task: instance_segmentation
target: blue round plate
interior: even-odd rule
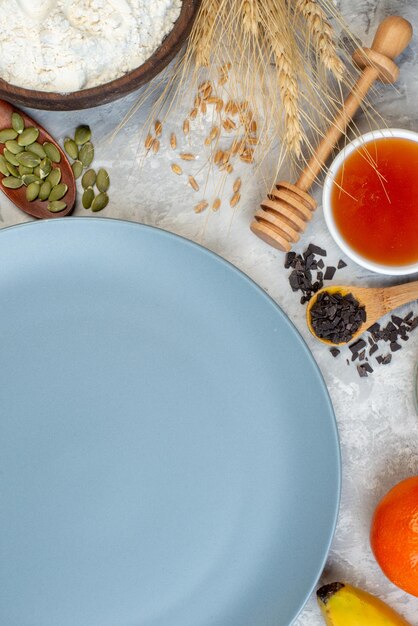
[[[9,626],[288,626],[302,607],[322,570],[334,529],[339,501],[340,463],[336,426],[330,401],[318,369],[298,333],[274,302],[241,272],[203,248],[165,232],[125,222],[83,218],[43,222],[6,229],[0,233],[0,503],[0,623]]]

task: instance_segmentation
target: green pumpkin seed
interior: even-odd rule
[[[47,177],[50,173],[52,169],[52,164],[50,159],[48,158],[44,158],[40,163],[40,177],[43,179]]]
[[[81,176],[83,169],[83,165],[80,160],[75,160],[72,165],[72,169],[75,179],[77,179]]]
[[[88,187],[92,187],[95,185],[96,181],[96,172],[92,169],[88,169],[84,174],[81,182],[84,189],[87,189]]]
[[[39,133],[39,129],[33,127],[29,127],[24,130],[19,136],[17,140],[19,145],[26,147],[34,143],[38,139]]]
[[[36,166],[38,167],[33,168],[33,172],[40,180],[41,176],[41,170],[40,166]]]
[[[89,141],[90,141],[91,137],[91,131],[88,125],[81,125],[76,129],[75,134],[75,143],[79,146],[83,145]]]
[[[24,151],[16,155],[16,159],[18,162],[18,164],[33,168],[39,165],[40,165],[40,158],[36,155],[28,151]]]
[[[51,192],[51,183],[47,180],[46,180],[41,184],[38,196],[40,200],[44,201],[47,200]]]
[[[5,177],[2,181],[3,186],[7,188],[13,189],[17,189],[21,187],[23,184],[22,180],[20,178],[12,176],[8,176],[10,177]]]
[[[0,171],[4,176],[8,176],[9,174],[9,172],[7,168],[7,163],[5,158],[1,153],[0,158]]]
[[[5,142],[6,149],[16,155],[17,154],[23,151],[24,151],[24,147],[20,146],[16,140],[9,140]]]
[[[34,201],[38,196],[40,188],[40,183],[37,181],[29,184],[26,190],[26,199],[29,203],[30,202]]]
[[[84,144],[80,150],[79,155],[79,159],[82,163],[84,167],[89,167],[93,160],[94,156],[94,148],[92,144],[93,143],[88,142]]]
[[[50,212],[55,213],[60,212],[67,208],[67,206],[65,202],[60,200],[58,201],[49,202],[47,207]]]
[[[52,202],[55,201],[60,200],[64,197],[68,190],[68,186],[64,183],[60,183],[60,184],[52,188],[51,192],[48,199]]]
[[[106,193],[102,192],[97,195],[94,199],[91,206],[91,211],[96,212],[103,210],[107,205],[109,201],[109,197]]]
[[[99,170],[97,174],[96,185],[99,191],[101,192],[105,192],[108,190],[110,183],[109,175],[105,169],[101,168]]]
[[[35,142],[28,147],[28,151],[29,151],[40,157],[42,159],[47,157],[44,147],[40,144],[41,143]]]
[[[6,166],[10,175],[16,177],[20,177],[19,172],[17,167],[12,164],[8,162],[6,162]]]
[[[33,168],[27,167],[19,164],[18,169],[20,176],[26,175],[33,174]]]
[[[19,164],[19,162],[17,160],[15,155],[6,149],[3,152],[4,158],[5,156],[6,161],[13,165],[17,167]]]
[[[64,148],[68,155],[73,159],[78,159],[78,157],[79,151],[76,142],[70,138],[67,137],[64,141]]]
[[[12,140],[17,138],[18,134],[13,128],[6,128],[8,129],[4,129],[0,130],[0,143],[4,143],[9,140]]]
[[[28,186],[33,183],[36,182],[40,183],[41,182],[39,178],[36,175],[32,174],[25,174],[22,176],[22,180],[25,186]]]
[[[51,184],[51,187],[54,187],[60,183],[61,177],[61,172],[60,168],[56,167],[57,168],[53,168],[45,180]]]
[[[23,119],[21,115],[19,113],[15,112],[12,115],[12,126],[15,131],[19,134],[21,134],[25,128],[25,124]]]
[[[90,208],[95,197],[95,195],[94,191],[92,187],[88,187],[84,192],[82,198],[82,202],[83,206],[86,210]]]
[[[49,142],[44,142],[43,145],[46,155],[52,162],[56,163],[60,163],[61,159],[61,154],[57,147],[53,144]]]

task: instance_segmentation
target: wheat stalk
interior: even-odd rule
[[[295,11],[303,16],[306,21],[308,32],[311,38],[318,56],[323,65],[334,74],[337,80],[341,81],[344,69],[342,61],[337,55],[336,48],[333,36],[333,30],[327,19],[324,11],[316,0],[296,0],[295,7]]]

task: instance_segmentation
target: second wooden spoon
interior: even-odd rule
[[[339,344],[335,344],[329,340],[318,337],[313,329],[311,317],[311,310],[319,295],[324,292],[331,293],[339,293],[344,296],[351,293],[361,306],[365,307],[367,318],[355,334],[351,337],[350,342],[352,341],[386,314],[403,305],[418,299],[418,281],[415,281],[391,287],[377,288],[368,288],[343,285],[336,285],[322,288],[309,301],[306,312],[306,318],[308,327],[310,331],[317,339],[326,344],[331,345],[342,345],[349,342],[342,342]]]
[[[65,209],[57,213],[50,212],[47,207],[48,201],[42,201],[38,199],[32,202],[27,201],[26,196],[26,187],[23,186],[17,189],[11,189],[4,187],[1,183],[4,176],[0,173],[0,189],[19,209],[30,215],[40,219],[47,219],[51,218],[64,217],[70,213],[74,207],[76,195],[76,184],[73,172],[69,161],[64,151],[50,134],[36,122],[23,112],[18,109],[7,102],[0,100],[0,129],[11,128],[12,124],[11,120],[13,111],[19,113],[24,120],[26,127],[34,126],[39,129],[38,143],[49,142],[55,145],[59,151],[61,156],[61,160],[59,164],[53,164],[61,169],[61,182],[65,183],[68,187],[68,191],[63,199],[67,205]],[[0,144],[0,154],[4,154],[5,144]]]

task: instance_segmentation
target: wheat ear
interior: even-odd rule
[[[219,0],[202,0],[200,8],[190,35],[190,41],[194,47],[195,55],[195,62],[197,67],[209,67],[210,60],[213,38],[215,31],[217,15],[219,10]]]
[[[243,30],[255,36],[258,36],[259,16],[258,0],[243,0],[241,9]]]
[[[295,9],[296,13],[300,13],[305,18],[308,31],[315,48],[317,55],[324,66],[333,73],[336,78],[341,81],[344,69],[343,63],[336,53],[336,48],[333,36],[333,30],[327,19],[324,11],[316,0],[296,0]]]

